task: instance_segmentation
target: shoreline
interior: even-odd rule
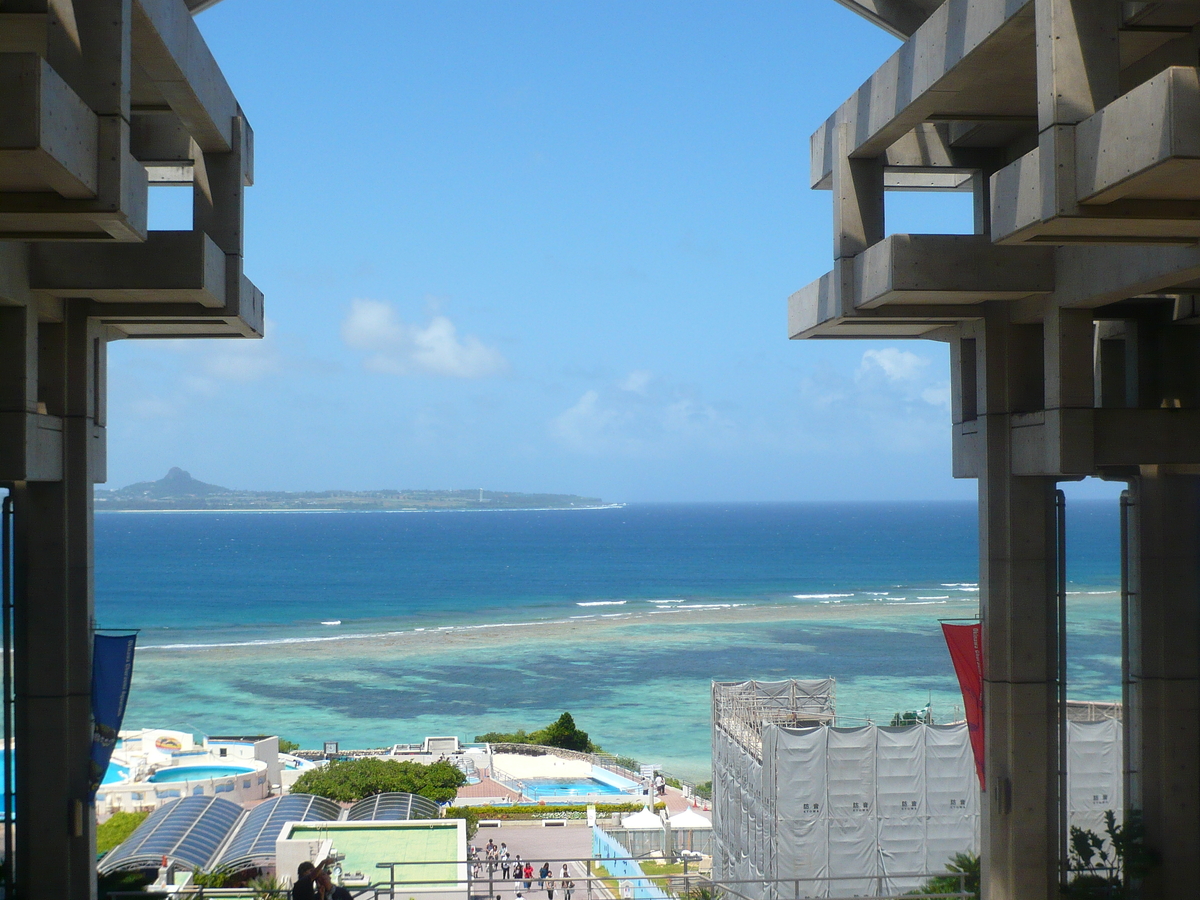
[[[210,642],[188,641],[139,645],[137,655],[216,654],[232,657],[243,655],[260,657],[281,651],[313,655],[335,644],[339,652],[355,655],[410,649],[426,652],[504,644],[514,629],[536,630],[539,639],[552,640],[568,637],[610,640],[615,633],[649,625],[676,629],[699,628],[722,624],[752,626],[776,623],[827,625],[864,625],[897,621],[937,623],[940,619],[972,617],[979,609],[976,595],[940,600],[896,602],[832,602],[819,604],[745,603],[737,602],[688,605],[607,613],[595,613],[518,621],[461,623],[446,625],[384,627],[379,630],[362,630],[349,622],[350,634],[315,634]],[[1074,605],[1100,603],[1119,592],[1115,590],[1073,592]],[[278,626],[281,630],[309,626]]]

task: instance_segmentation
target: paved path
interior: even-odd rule
[[[543,827],[540,821],[532,822],[506,822],[498,827],[481,827],[472,842],[482,850],[490,838],[498,847],[503,841],[514,859],[519,854],[522,860],[532,862],[535,874],[531,890],[522,890],[524,900],[550,900],[547,890],[539,889],[536,873],[544,861],[550,863],[556,882],[560,880],[563,861],[568,859],[569,872],[578,885],[571,900],[611,900],[611,894],[598,883],[593,886],[590,894],[585,881],[587,869],[578,860],[589,859],[592,854],[591,830],[583,821],[573,822],[561,827]],[[502,900],[514,900],[516,893],[515,880],[502,880],[500,871],[496,871],[494,880],[489,883],[485,864],[482,878],[474,882],[472,896],[482,897],[498,897]],[[560,886],[555,883],[554,900],[564,900]]]

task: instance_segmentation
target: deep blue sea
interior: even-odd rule
[[[467,740],[484,731],[539,727],[565,709],[599,744],[699,777],[708,769],[710,681],[835,676],[838,711],[847,721],[888,721],[894,712],[934,703],[935,714],[951,718],[960,699],[937,619],[974,616],[978,606],[977,515],[974,504],[640,504],[599,510],[385,513],[101,513],[96,524],[96,617],[100,627],[141,629],[127,726],[183,726],[210,733],[275,731],[308,745],[337,739],[345,746],[377,746],[455,732]],[[1113,700],[1119,695],[1118,533],[1116,502],[1076,501],[1068,509],[1072,697]]]

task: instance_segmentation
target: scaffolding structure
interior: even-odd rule
[[[831,678],[807,680],[712,682],[713,727],[722,731],[758,761],[762,763],[762,734],[764,726],[773,724],[788,727],[807,727],[834,723],[836,680]]]

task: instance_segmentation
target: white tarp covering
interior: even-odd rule
[[[674,829],[711,829],[712,825],[709,819],[692,809],[689,808],[669,818],[669,824]]]
[[[626,829],[664,829],[663,820],[647,807],[638,812],[626,815],[622,818],[621,826]]]
[[[733,886],[738,892],[754,898],[832,897],[889,895],[915,889],[923,879],[903,875],[941,872],[955,853],[979,850],[980,794],[966,725],[844,728],[825,727],[791,728],[769,725],[763,727],[761,763],[719,728],[714,729],[714,878],[750,882]],[[1090,723],[1068,723],[1068,803],[1071,823],[1103,834],[1103,811],[1121,809],[1121,723],[1110,720]]]

